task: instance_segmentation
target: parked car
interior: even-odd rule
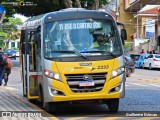
[[[10,57],[8,58],[12,58],[16,59],[16,52],[12,49],[8,49],[3,52],[5,53]]]
[[[141,54],[138,60],[136,61],[135,62],[135,67],[138,68],[142,68],[143,63],[144,65],[144,61],[146,58],[147,57],[151,54],[142,53],[144,54]]]
[[[132,57],[126,56],[125,57],[125,61],[126,73],[126,77],[130,77],[133,72],[134,74],[135,68],[135,62],[130,58]]]
[[[125,56],[130,56],[133,61],[138,61],[138,60],[140,56],[140,54],[128,54]]]
[[[160,54],[150,54],[144,61],[144,63],[142,67],[145,68],[151,69],[154,68],[160,68]]]
[[[15,50],[16,54],[16,57],[19,57],[19,50]]]

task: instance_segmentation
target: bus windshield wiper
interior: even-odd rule
[[[88,60],[89,60],[89,58],[79,52],[75,50],[73,50],[73,52],[82,57]]]
[[[77,54],[77,55],[82,57],[88,60],[90,59],[79,52],[75,50],[61,50],[59,51],[51,51],[54,52],[62,52],[73,53]]]
[[[96,50],[92,51],[84,51],[80,53],[97,53],[101,52],[107,54],[108,54],[114,57],[116,57],[118,56],[114,54],[109,51],[99,50]]]

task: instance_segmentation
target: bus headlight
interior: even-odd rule
[[[47,70],[44,71],[45,76],[50,78],[55,79],[61,81],[62,81],[62,80],[59,73],[54,72]]]
[[[110,79],[111,79],[120,75],[124,73],[125,72],[125,68],[123,66],[119,68],[112,71]]]

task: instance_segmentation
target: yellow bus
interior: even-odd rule
[[[51,111],[56,109],[56,106],[65,103],[73,104],[75,103],[79,103],[83,104],[88,103],[94,104],[99,103],[108,105],[108,110],[112,112],[118,111],[119,103],[119,99],[125,96],[125,70],[124,57],[123,44],[126,37],[126,32],[123,27],[120,31],[117,26],[124,24],[116,23],[111,15],[103,11],[93,10],[88,10],[80,8],[71,8],[62,10],[48,13],[30,18],[25,22],[21,31],[20,50],[21,66],[23,86],[23,95],[30,100],[40,100],[43,104],[43,108],[47,111]]]

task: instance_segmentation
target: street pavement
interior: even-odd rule
[[[49,120],[53,119],[56,120],[56,118],[52,115],[46,112],[42,109],[31,103],[23,97],[22,92],[22,84],[20,74],[20,68],[15,66],[12,69],[11,74],[9,77],[8,85],[6,86],[0,86],[0,120],[19,120],[19,119],[22,120]],[[12,61],[15,62],[17,65],[17,61]]]
[[[125,111],[126,112],[135,112],[139,111],[146,112],[152,112],[156,113],[159,112],[159,116],[160,114],[160,91],[160,77],[159,70],[152,70],[136,69],[135,73],[133,73],[131,77],[127,77],[126,86],[126,94],[125,98],[120,99],[120,103],[119,110],[121,112]],[[29,111],[36,111],[36,112],[40,111],[45,112],[38,105],[30,103],[24,97],[23,99],[22,90],[22,84],[20,74],[20,69],[17,62],[19,60],[17,60],[13,62],[15,66],[12,68],[12,72],[9,78],[8,86],[1,86],[0,89],[0,96],[2,100],[0,102],[1,108],[0,106],[0,111],[24,111],[22,112]],[[33,119],[52,119],[57,120],[55,119],[66,120],[92,120],[90,119],[97,120],[114,120],[112,119],[121,120],[125,120],[123,119],[130,120],[134,119],[139,120],[159,120],[160,116],[159,117],[131,117],[122,116],[114,117],[110,117],[105,114],[108,110],[106,106],[107,105],[103,105],[97,106],[99,105],[85,106],[72,106],[68,105],[70,106],[63,106],[59,109],[63,111],[64,112],[58,113],[48,113],[46,112],[44,113],[50,117],[37,117]],[[26,119],[28,118],[24,118],[22,119]]]

